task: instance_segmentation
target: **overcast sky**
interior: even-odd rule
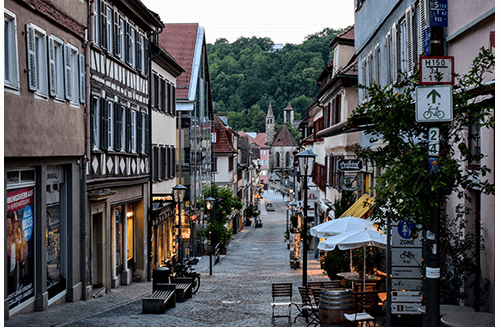
[[[298,44],[302,43],[307,35],[322,31],[326,27],[335,29],[344,28],[354,23],[354,0],[329,0],[297,1],[269,0],[265,1],[259,0],[241,2],[237,0],[224,0],[220,1],[204,0],[192,0],[188,2],[164,0],[141,0],[149,9],[159,14],[164,23],[197,23],[205,28],[207,43],[213,43],[219,38],[226,38],[231,44],[240,37],[269,37],[276,43],[289,43]]]

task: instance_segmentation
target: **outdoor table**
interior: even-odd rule
[[[495,327],[495,316],[493,313],[481,312],[467,312],[463,311],[461,312],[455,312],[445,315],[441,318],[441,322],[446,326],[459,327]]]
[[[358,282],[363,281],[363,278],[358,275],[360,274],[356,272],[354,273],[339,273],[336,275],[340,276],[347,280],[352,281]],[[381,277],[375,276],[366,275],[365,280],[367,282],[381,281]]]
[[[440,315],[441,317],[445,315],[454,313],[459,312],[474,312],[474,309],[470,307],[460,306],[459,305],[441,304],[440,307]],[[426,313],[426,306],[422,306],[418,308],[418,311],[424,314]]]

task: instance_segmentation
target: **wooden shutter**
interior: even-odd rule
[[[425,30],[427,27],[427,1],[421,0],[420,3],[419,9],[420,21],[420,34],[419,36],[420,48],[423,53],[424,49],[424,36]]]
[[[135,46],[136,57],[136,61],[135,66],[137,70],[141,71],[142,69],[142,52],[141,39],[140,35],[138,31],[135,31],[135,40],[136,48]]]
[[[144,48],[145,46],[144,53],[144,71],[145,75],[149,75],[149,66],[150,68],[149,62],[150,58],[149,51],[150,46],[149,43],[150,41],[148,37],[144,38]]]
[[[172,175],[171,168],[172,170],[171,159],[171,149],[172,148],[168,147],[166,153],[166,157],[165,162],[166,160],[166,178],[169,179],[171,178],[171,173]]]
[[[149,154],[150,142],[150,118],[149,114],[145,114],[144,118],[145,118],[144,122],[145,134],[145,140],[144,144],[145,146],[144,153]]]
[[[121,57],[121,53],[120,24],[120,16],[118,12],[114,11],[113,16],[113,49],[115,54],[119,57]]]
[[[107,22],[106,3],[102,1],[101,0],[100,7],[100,20],[101,18],[100,25],[100,43],[102,47],[103,48],[107,50],[108,49]]]
[[[35,33],[34,29],[29,25],[27,23],[26,28],[27,57],[28,73],[28,80],[29,90],[33,91],[37,91],[38,87],[38,76],[37,63],[36,52]]]
[[[137,153],[141,153],[143,152],[142,145],[142,133],[143,127],[142,125],[143,121],[142,117],[143,117],[142,113],[139,111],[138,110],[136,117],[136,135],[137,133],[136,141],[137,147],[136,145]]]
[[[79,61],[79,81],[80,99],[80,103],[82,103],[82,104],[86,102],[86,89],[85,68],[85,56],[81,54],[78,55]]]
[[[172,115],[176,116],[175,105],[176,93],[176,89],[174,85],[170,85],[171,89],[171,93],[172,109]]]
[[[49,92],[50,96],[55,97],[56,95],[56,76],[55,55],[55,48],[54,41],[53,37],[48,36],[48,57],[49,79]]]
[[[114,122],[114,150],[118,152],[121,150],[121,134],[122,136],[121,129],[121,120],[122,118],[121,107],[120,103],[114,101],[113,105],[114,115],[113,114]]]
[[[91,100],[90,109],[90,145],[92,149],[95,145],[95,123],[94,123],[96,118],[95,116],[97,101],[98,103],[98,99],[93,97]]]
[[[171,178],[174,178],[176,174],[176,156],[175,149],[173,146],[171,149],[171,163],[172,167],[171,172]]]
[[[406,34],[407,50],[407,72],[408,76],[409,76],[413,74],[414,62],[415,62],[414,57],[414,45],[413,34],[414,36],[413,29],[413,7],[411,6],[407,8],[405,12],[406,30],[407,36]]]
[[[164,79],[161,79],[160,82],[160,110],[165,112],[166,110],[166,83]]]
[[[154,182],[158,181],[158,148],[159,147],[155,146],[153,148],[153,165],[152,178]]]
[[[389,30],[385,37],[385,55],[386,63],[385,61],[386,69],[386,84],[390,85],[391,83],[392,85],[392,79],[391,58],[391,52],[392,54],[391,47],[392,42],[391,39],[391,31]]]
[[[131,64],[131,57],[132,57],[130,52],[131,42],[131,27],[129,23],[127,22],[125,22],[125,50],[124,48],[125,54],[125,59],[126,63]]]
[[[131,136],[131,117],[132,113],[131,108],[126,108],[126,120],[125,124],[126,132],[126,140],[125,138],[126,144],[126,150],[127,152],[131,152],[132,151]]]
[[[73,100],[72,83],[72,77],[71,56],[71,49],[68,44],[63,45],[64,68],[65,92],[65,99],[68,100]]]
[[[397,83],[398,79],[398,64],[399,60],[398,45],[398,37],[397,33],[398,29],[397,27],[397,23],[394,23],[392,29],[392,77],[393,83]]]
[[[107,148],[107,136],[108,138],[107,129],[108,131],[107,124],[107,116],[108,118],[107,110],[106,101],[104,98],[100,98],[99,101],[100,130],[99,131],[100,146],[101,150],[106,150]]]

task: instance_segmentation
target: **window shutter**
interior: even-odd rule
[[[406,9],[405,15],[406,25],[407,39],[406,37],[407,45],[407,67],[408,71],[407,72],[409,76],[413,74],[413,69],[415,60],[414,59],[414,47],[413,42],[414,44],[413,37],[414,33],[413,32],[413,7],[411,6]]]
[[[94,123],[96,118],[95,115],[96,110],[95,106],[96,106],[98,100],[96,98],[92,98],[90,106],[90,145],[92,149],[95,145],[95,127],[96,127]]]
[[[171,150],[171,178],[174,178],[176,173],[176,157],[175,148],[173,147],[169,150]]]
[[[149,154],[150,142],[150,118],[149,114],[145,114],[144,118],[145,118],[144,124],[145,132],[145,140],[144,144],[145,146],[144,153]]]
[[[81,54],[78,55],[79,61],[79,80],[80,86],[79,84],[80,96],[80,103],[85,103],[86,101],[86,89],[85,68],[85,56]]]
[[[386,63],[385,61],[386,69],[386,84],[390,85],[391,83],[392,85],[392,79],[391,58],[391,31],[389,30],[390,31],[386,34],[385,41],[385,55]]]
[[[171,168],[172,168],[171,161],[171,148],[169,147],[166,152],[166,177],[167,179],[171,178],[171,173],[172,175]]]
[[[64,55],[63,54],[64,60],[64,67],[65,89],[65,99],[68,100],[73,100],[72,83],[72,76],[71,55],[71,50],[69,46],[70,45],[65,44],[63,47]]]
[[[108,48],[107,24],[107,22],[106,3],[102,1],[101,0],[100,6],[101,4],[100,13],[101,11],[100,19],[101,17],[100,26],[100,43],[103,48],[107,50]]]
[[[142,135],[143,125],[142,127],[143,118],[142,120],[143,116],[142,113],[138,111],[136,117],[137,122],[136,123],[136,128],[137,134],[136,140],[137,146],[136,145],[137,153],[143,153],[142,144]]]
[[[131,113],[131,108],[126,108],[126,124],[125,129],[126,127],[126,134],[125,132],[126,138],[126,150],[127,152],[131,152],[132,151],[131,138],[131,117],[132,111]]]
[[[392,77],[393,83],[397,83],[398,77],[398,57],[399,59],[398,50],[398,44],[397,29],[397,25],[398,24],[394,23],[392,29],[392,60],[393,58],[392,65]]]
[[[154,182],[158,181],[158,148],[159,147],[155,146],[153,148],[153,171],[152,173]]]
[[[38,90],[38,76],[36,56],[35,34],[34,30],[31,26],[27,24],[26,27],[27,34],[26,32],[27,54],[28,74],[28,78],[29,90],[34,91]]]
[[[165,112],[166,110],[165,104],[166,96],[166,85],[165,80],[161,79],[160,82],[160,110]]]
[[[107,149],[107,111],[106,101],[104,98],[100,98],[99,101],[100,129],[99,133],[100,143],[100,147],[103,151]]]
[[[140,71],[142,70],[142,54],[141,37],[138,31],[135,31],[135,39],[136,47],[135,46],[136,53],[136,69]]]
[[[366,81],[366,74],[367,76],[366,69],[366,57],[364,57],[362,58],[361,69],[361,77],[362,85],[367,86]],[[362,100],[363,102],[366,98],[366,91],[364,88],[361,90],[362,94]]]
[[[171,89],[171,101],[172,115],[176,116],[176,109],[175,105],[176,105],[175,101],[176,97],[176,89],[174,85],[170,85]]]
[[[124,48],[125,54],[125,59],[126,63],[130,64],[131,62],[130,43],[131,41],[130,37],[131,31],[131,27],[129,23],[127,22],[125,22],[125,50]]]
[[[113,143],[115,152],[116,151],[120,151],[121,149],[121,131],[120,127],[121,111],[120,105],[118,102],[114,102],[113,104],[114,116],[113,114],[114,122],[114,133],[113,137],[114,143]]]
[[[49,92],[50,96],[55,97],[56,95],[56,75],[55,58],[55,54],[54,39],[53,38],[49,36],[48,39],[48,47],[49,79]]]
[[[113,26],[114,30],[113,41],[113,49],[115,54],[119,57],[121,57],[121,53],[120,34],[120,15],[115,11],[113,15]]]
[[[424,32],[427,27],[427,1],[421,0],[420,3],[419,9],[420,21],[420,36],[419,34],[420,49],[424,50]]]
[[[145,75],[149,75],[149,57],[150,59],[149,52],[149,46],[150,48],[149,41],[150,43],[149,38],[144,38],[144,71]]]

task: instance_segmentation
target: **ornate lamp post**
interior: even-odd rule
[[[303,181],[303,190],[304,194],[303,201],[304,205],[303,210],[303,268],[303,287],[307,287],[307,222],[307,213],[308,209],[307,200],[307,177],[312,176],[314,159],[317,156],[311,151],[307,149],[297,154],[296,155],[300,171],[300,175]]]
[[[185,195],[187,188],[180,184],[178,184],[172,188],[174,201],[176,202],[178,211],[178,223],[176,227],[177,227],[178,231],[178,262],[182,264],[183,255],[182,251],[181,234],[182,230],[181,211],[181,204],[184,200]]]
[[[209,250],[210,254],[209,267],[209,275],[212,275],[212,223],[213,215],[209,213],[210,218],[209,221]],[[213,197],[209,197],[205,199],[207,211],[213,213],[215,200]]]

